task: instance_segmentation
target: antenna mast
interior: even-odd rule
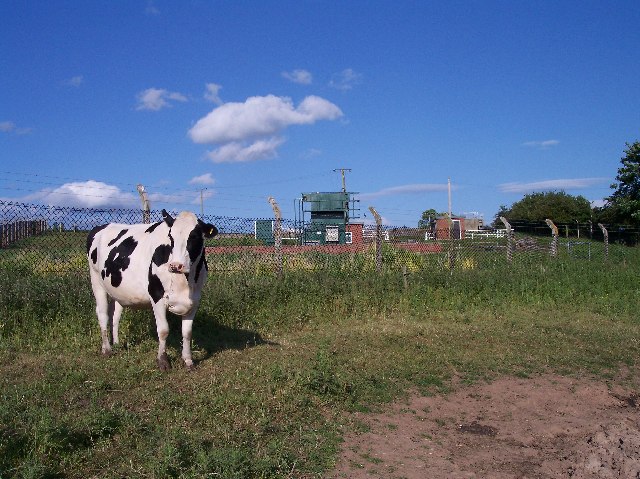
[[[338,168],[333,170],[335,172],[341,171],[342,183],[342,192],[346,193],[346,187],[345,172],[349,172],[353,171],[349,168]]]

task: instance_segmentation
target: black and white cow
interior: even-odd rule
[[[102,335],[102,353],[110,356],[111,350],[108,327],[112,325],[113,344],[117,344],[119,322],[123,307],[153,308],[159,341],[157,361],[161,371],[170,368],[166,352],[166,341],[169,331],[166,315],[167,310],[182,317],[182,358],[187,369],[192,369],[191,340],[193,320],[199,304],[202,289],[207,277],[207,266],[204,250],[204,238],[214,237],[218,232],[215,226],[205,223],[189,212],[182,212],[174,219],[163,209],[163,221],[153,224],[108,224],[96,227],[89,234],[87,240],[87,252],[92,289],[96,300],[96,311]]]

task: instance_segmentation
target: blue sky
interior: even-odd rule
[[[509,205],[534,191],[562,190],[597,202],[609,195],[626,143],[640,138],[640,1],[163,1],[2,1],[0,10],[0,200],[79,206],[139,206],[136,183],[145,184],[153,207],[199,211],[202,192],[205,214],[241,217],[270,217],[269,195],[277,199],[286,218],[293,218],[294,202],[303,192],[340,190],[342,177],[333,169],[350,168],[346,176],[347,190],[358,192],[362,213],[374,205],[388,224],[414,226],[425,209],[447,210],[447,180],[451,178],[453,214],[478,214],[491,222],[500,205]]]

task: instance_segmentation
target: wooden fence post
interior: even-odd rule
[[[503,223],[506,229],[507,237],[507,259],[508,263],[511,263],[513,258],[514,245],[513,236],[513,231],[511,225],[505,217],[501,216],[500,219]]]
[[[552,238],[550,254],[554,257],[557,257],[558,249],[558,229],[556,225],[554,224],[552,220],[548,219],[545,220],[545,221],[547,225],[551,228],[552,232]]]
[[[447,257],[448,255],[448,266],[451,274],[455,267],[454,237],[453,236],[454,230],[453,225],[453,221],[451,215],[447,214],[449,228],[449,232],[448,236],[449,240]]]
[[[280,208],[274,198],[270,196],[268,200],[273,210],[275,219],[274,222],[274,231],[275,263],[276,271],[278,278],[282,278],[283,274],[283,266],[282,243],[282,230],[281,223],[282,217]]]
[[[147,193],[144,186],[141,184],[137,184],[137,190],[140,196],[142,204],[143,212],[143,223],[148,224],[150,223],[150,205]]]
[[[376,223],[375,249],[376,263],[376,269],[379,273],[382,268],[382,219],[374,207],[370,206],[369,209],[375,219]]]
[[[598,228],[599,226],[603,234],[604,242],[604,255],[605,253],[604,260],[605,262],[608,261],[609,249],[608,232],[606,228],[603,224],[599,223],[598,224]]]

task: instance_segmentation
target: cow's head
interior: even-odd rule
[[[204,249],[204,238],[210,238],[217,235],[218,231],[215,226],[204,222],[196,217],[193,213],[187,212],[182,212],[175,218],[171,217],[163,208],[162,213],[164,221],[170,228],[169,235],[171,239],[171,251],[169,259],[169,271],[176,273],[181,273],[188,275],[194,265],[201,261]]]

